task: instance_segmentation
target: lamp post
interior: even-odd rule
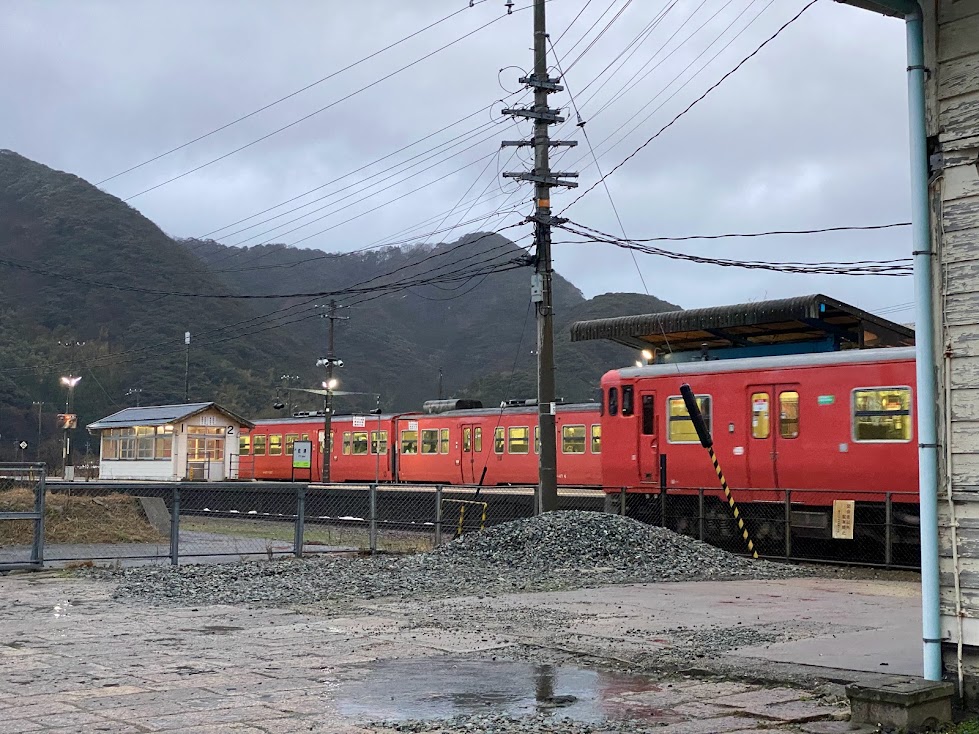
[[[69,432],[71,424],[70,416],[71,400],[74,389],[81,380],[81,376],[68,375],[61,377],[61,384],[65,386],[67,390],[66,392],[65,415],[63,441],[63,470],[62,475],[64,478],[67,473],[67,467],[72,466],[70,455],[70,441]]]
[[[332,418],[332,393],[338,385],[338,379],[331,377],[322,383],[322,387],[325,389],[324,400],[324,437],[322,455],[322,473],[321,480],[324,484],[331,482],[330,473],[332,446],[331,436]]]

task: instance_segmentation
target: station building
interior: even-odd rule
[[[100,478],[109,480],[160,481],[190,480],[195,481],[220,481],[238,478],[240,428],[254,428],[253,423],[212,402],[186,404],[127,408],[88,425],[88,431],[100,435]]]

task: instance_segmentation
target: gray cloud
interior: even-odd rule
[[[465,0],[416,3],[370,0],[353,3],[231,1],[130,2],[52,0],[7,4],[0,34],[1,91],[9,106],[0,123],[0,145],[95,182],[167,150],[303,86],[461,7]],[[607,180],[628,235],[637,237],[901,221],[909,218],[903,24],[832,2],[819,3],[699,106]],[[200,236],[360,167],[506,95],[497,80],[501,67],[530,64],[531,14],[525,11],[503,19],[451,48],[266,141],[130,202],[174,236]],[[680,0],[618,73],[580,92],[665,5],[637,1],[567,75],[606,173],[799,9],[799,0]],[[284,226],[262,239],[291,243],[360,213],[364,216],[303,242],[301,246],[346,251],[393,234],[453,207],[466,190],[501,194],[468,215],[490,214],[504,200],[496,173],[510,155],[448,173],[497,150],[498,140],[527,134],[529,126],[505,123],[485,132],[486,142],[373,197],[344,191],[313,207],[335,201],[335,214],[286,236],[277,235],[304,222]],[[218,134],[102,186],[124,199],[287,124],[360,88],[504,13],[502,0],[488,0],[402,45]],[[871,309],[911,301],[911,279],[822,277],[734,271],[638,256],[651,293],[688,307],[820,291]],[[910,251],[909,231],[676,244],[685,251],[743,258],[841,259],[906,256]],[[642,290],[635,266],[627,252],[596,244],[559,244],[554,264],[588,295],[614,290]],[[718,16],[622,99],[598,113],[603,101],[657,51],[697,7],[696,15],[666,47],[667,52],[716,10]],[[602,186],[568,212],[576,221],[618,234],[619,230]],[[599,143],[622,125],[627,130],[646,114],[636,112],[666,87],[647,112],[687,81],[648,121],[612,148]],[[492,119],[489,111],[369,170],[373,172]],[[547,6],[555,40],[582,6],[584,0],[555,0]],[[556,49],[563,54],[610,4],[593,2]],[[597,177],[584,141],[560,160],[562,169],[576,161],[584,188]],[[746,28],[702,73],[689,77],[741,28]],[[276,225],[272,222],[227,240],[238,243]],[[559,211],[578,194],[562,191],[553,197]],[[516,69],[502,72],[505,87],[516,90]],[[433,185],[393,203],[392,199],[430,181]],[[565,66],[588,44],[587,39],[565,59]],[[529,189],[508,201],[527,204]],[[297,202],[334,192],[340,183]],[[566,93],[555,102],[570,108]],[[909,310],[892,315],[906,322]]]

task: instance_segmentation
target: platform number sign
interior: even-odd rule
[[[296,441],[293,445],[293,468],[297,468],[310,469],[312,458],[312,441]]]

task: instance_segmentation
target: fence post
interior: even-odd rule
[[[442,545],[442,495],[443,489],[441,485],[437,485],[435,491],[436,510],[435,513],[435,546],[438,547]]]
[[[622,487],[620,491],[619,506],[619,512],[620,516],[625,517],[627,516],[627,491],[626,487]]]
[[[369,490],[369,549],[371,554],[376,553],[377,547],[377,484],[371,484]]]
[[[705,537],[705,525],[704,502],[704,489],[699,487],[698,492],[698,539],[703,541]]]
[[[892,501],[892,495],[888,491],[885,496],[885,557],[884,562],[886,567],[892,566],[892,548],[893,544],[892,531],[893,512]]]
[[[667,496],[665,488],[660,488],[660,511],[661,515],[660,522],[661,527],[667,527],[666,518]]]
[[[790,559],[792,555],[791,517],[791,490],[785,490],[784,505],[784,524],[785,546],[785,558]]]
[[[179,562],[179,512],[180,494],[179,487],[174,486],[172,490],[171,507],[170,540],[170,547],[171,565],[177,566]]]
[[[305,496],[306,489],[305,485],[300,485],[297,489],[297,498],[294,544],[294,554],[296,558],[303,558],[304,534]]]
[[[37,486],[35,489],[35,506],[34,510],[38,516],[34,523],[34,534],[31,555],[31,562],[43,566],[44,552],[44,544],[45,522],[44,514],[45,510],[46,491],[45,470],[39,473]]]

